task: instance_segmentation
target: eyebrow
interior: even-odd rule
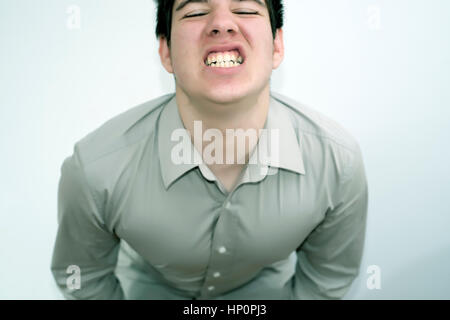
[[[208,0],[184,0],[178,5],[175,11],[178,11],[184,8],[187,4],[192,3],[206,3],[210,1]],[[266,7],[264,2],[260,0],[233,0],[233,2],[244,2],[251,1],[255,2],[259,5],[263,7]]]

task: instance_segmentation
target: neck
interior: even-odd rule
[[[259,130],[263,128],[267,117],[270,101],[270,90],[268,84],[265,89],[256,95],[249,95],[242,99],[228,103],[218,103],[203,99],[198,99],[187,96],[183,90],[177,87],[176,94],[176,99],[179,110],[180,116],[185,127],[190,133],[193,140],[194,138],[194,121],[201,121],[203,134],[207,129],[217,129],[222,133],[223,141],[223,150],[224,160],[231,151],[234,155],[238,155],[236,139],[227,139],[227,129],[231,129],[235,130],[241,129],[245,131],[250,129],[255,131],[259,136]],[[257,142],[246,137],[246,143],[244,155],[245,157],[244,163],[248,162],[250,154]],[[206,145],[212,142],[203,140],[200,146],[197,141],[193,141],[198,151],[205,150]],[[243,163],[241,159],[235,158],[235,163]]]
[[[176,94],[176,100],[181,118],[186,129],[192,133],[194,126],[194,121],[201,121],[204,129],[214,128],[220,130],[225,134],[225,129],[259,129],[263,128],[268,112],[270,97],[269,84],[266,88],[256,95],[250,95],[237,101],[222,103],[218,103],[209,100],[187,96],[183,90],[177,87]]]

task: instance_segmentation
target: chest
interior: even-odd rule
[[[298,247],[323,218],[326,208],[319,190],[310,189],[295,175],[284,177],[279,175],[269,176],[261,183],[239,185],[230,195],[226,196],[219,191],[214,183],[207,183],[192,171],[168,190],[161,188],[145,188],[139,183],[123,200],[122,205],[118,205],[120,220],[118,226],[118,235],[129,243],[145,260],[154,265],[163,265],[175,272],[198,272],[207,268],[213,251],[223,246],[227,248],[227,258],[231,261],[247,261],[249,265],[266,265],[283,259]]]

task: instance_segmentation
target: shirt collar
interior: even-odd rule
[[[268,115],[263,132],[260,137],[257,145],[250,158],[248,167],[246,180],[255,182],[263,179],[268,171],[268,167],[285,169],[300,174],[305,174],[304,164],[298,140],[289,115],[287,108],[271,96]],[[164,107],[160,115],[158,126],[158,147],[160,158],[160,166],[165,187],[168,188],[173,182],[192,169],[200,166],[202,173],[206,172],[210,173],[206,165],[202,162],[200,154],[194,146],[189,135],[182,122],[177,106],[175,93]],[[193,161],[178,163],[172,160],[172,153],[180,151],[180,141],[184,141],[183,150],[190,154]]]

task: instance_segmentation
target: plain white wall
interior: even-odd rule
[[[450,2],[446,0],[285,0],[285,62],[272,76],[272,89],[305,103],[339,122],[357,138],[362,148],[369,185],[369,211],[366,245],[360,273],[346,299],[450,299],[450,210],[446,201],[450,195],[450,41]],[[56,195],[62,161],[71,154],[74,143],[112,117],[140,103],[174,90],[173,80],[160,65],[154,32],[155,8],[153,0],[72,0],[0,0],[0,144],[1,150],[0,215],[0,299],[61,299],[49,270],[56,229]],[[381,289],[367,288],[368,267],[377,265],[381,273]],[[80,28],[76,28],[73,5],[80,10]]]

